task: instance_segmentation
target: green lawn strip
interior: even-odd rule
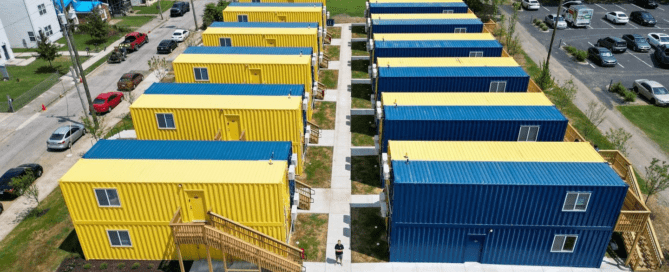
[[[351,28],[352,34],[352,38],[366,38],[367,36],[366,32],[365,31],[365,27],[363,26],[352,26]]]
[[[304,249],[306,256],[306,261],[317,262],[325,262],[326,258],[325,253],[327,244],[328,214],[298,214],[295,225],[295,231],[291,238],[291,245]]]
[[[313,187],[314,188],[330,188],[332,168],[333,147],[320,147],[310,146],[307,150],[306,160],[304,164],[304,171],[301,176],[296,177],[297,180]]]
[[[370,84],[353,84],[351,87],[351,96],[352,103],[351,108],[372,108],[371,100],[371,94],[373,93],[372,88]]]
[[[378,156],[355,156],[351,158],[351,172],[352,194],[379,194],[383,189],[381,186],[380,174],[378,164]]]
[[[126,130],[130,130],[134,129],[134,125],[133,125],[131,116],[132,115],[128,114],[122,118],[118,123],[114,125],[104,137],[106,139],[122,131]],[[128,97],[124,97],[125,100]]]
[[[129,27],[132,28],[138,28],[151,21],[157,17],[151,16],[124,16],[126,17],[121,17],[121,21],[116,24],[116,25]],[[124,35],[128,33],[123,33],[123,35]]]
[[[87,75],[90,73],[98,67],[107,61],[108,58],[111,53],[111,51],[103,57],[97,61],[92,65],[87,68],[84,69],[85,74]]]
[[[159,4],[158,0],[157,2],[149,6],[136,6],[132,8],[137,12],[134,13],[139,14],[158,14],[158,2]],[[162,0],[160,3],[162,9],[162,13],[170,9],[175,1]]]
[[[385,262],[389,262],[388,241],[387,243],[385,220],[381,217],[379,208],[351,208],[351,261],[354,263]]]
[[[330,34],[331,34],[333,39],[340,39],[341,37],[341,27],[328,27],[327,29]]]
[[[669,108],[658,107],[653,105],[649,105],[645,106],[617,106],[617,109],[631,122],[642,130],[647,135],[659,145],[664,152],[669,153]]]
[[[36,48],[11,48],[12,52],[16,54],[16,53],[31,52],[35,52],[36,50]]]
[[[355,115],[351,117],[351,137],[353,146],[373,146],[374,144],[373,136],[377,135],[376,134],[376,130],[373,126],[374,122],[374,116],[368,115]]]
[[[335,16],[340,14],[344,14],[348,15],[352,17],[360,17],[364,16],[365,4],[366,0],[350,0],[346,1],[332,1],[328,2],[327,6],[327,10],[330,12],[331,18]]]
[[[368,60],[353,60],[355,61],[351,61],[351,65],[352,75],[353,78],[369,78],[368,70],[369,62]]]
[[[336,89],[338,84],[338,70],[320,70],[319,72],[319,76],[320,82],[324,84],[325,85],[327,89]]]
[[[352,46],[351,47],[353,56],[369,56],[369,52],[367,52],[366,43],[367,42],[352,42]]]
[[[110,36],[103,41],[97,40],[91,37],[90,35],[82,33],[77,33],[73,34],[75,48],[80,52],[85,52],[88,47],[93,53],[96,49],[96,45],[97,43],[97,48],[101,53],[103,49],[109,50],[112,48],[107,48],[111,44],[122,37],[128,33],[121,33],[115,32]],[[68,51],[67,42],[64,37],[55,42],[65,45],[66,46],[61,47],[61,51]]]
[[[313,113],[313,119],[314,123],[318,125],[321,129],[330,130],[334,129],[335,123],[336,102],[327,102],[319,101],[315,103]]]
[[[337,61],[339,60],[340,52],[340,46],[334,45],[327,45],[325,46],[324,47],[324,51],[325,55],[329,57],[330,61]]]
[[[64,259],[71,257],[81,257],[81,250],[78,244],[78,240],[60,189],[56,188],[39,205],[37,209],[47,211],[39,217],[31,216],[24,219],[0,243],[0,267],[3,267],[3,271],[54,271]]]

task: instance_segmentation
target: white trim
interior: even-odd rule
[[[238,22],[248,22],[248,14],[238,14],[237,17]],[[242,18],[246,18],[245,19],[244,21],[240,21],[240,17]]]
[[[219,38],[219,46],[224,47],[232,47],[232,42],[231,44],[232,39],[229,37],[221,37],[223,38]],[[222,45],[221,40],[226,40],[225,42],[229,45]]]
[[[201,81],[206,82],[210,81],[209,78],[208,68],[206,67],[193,67],[194,76],[194,80],[197,81]],[[205,80],[201,79],[197,79],[195,71],[195,69],[205,69],[207,74],[207,79]],[[202,72],[200,70],[200,76],[202,76]]]
[[[592,196],[592,192],[578,192],[568,191],[565,196],[565,200],[563,202],[562,212],[587,212],[588,206],[589,208],[589,203]],[[577,210],[576,208],[576,204],[581,194],[585,195],[586,193],[588,196],[588,200],[586,203],[586,207],[582,210]],[[574,208],[571,210],[566,210],[565,207],[567,199],[570,194],[576,194],[576,199],[574,204]]]
[[[489,87],[489,92],[493,93],[497,93],[501,92],[499,91],[500,85],[502,83],[504,83],[504,87],[502,91],[500,91],[504,93],[506,92],[507,81],[491,81]],[[495,85],[495,90],[494,92],[492,91],[493,89],[493,85]]]
[[[553,242],[551,244],[551,248],[550,252],[553,253],[573,253],[576,247],[578,240],[579,235],[575,234],[556,234],[555,233]],[[566,242],[568,237],[575,237],[576,239],[574,242],[574,247],[570,250],[564,250],[564,246]],[[555,246],[555,241],[558,236],[560,236],[564,237],[564,239],[562,245],[560,246],[561,250],[559,251],[554,251],[553,248],[554,244]]]
[[[155,113],[157,124],[158,129],[173,130],[177,129],[176,128],[176,122],[174,118],[174,114],[172,113]],[[160,127],[160,123],[158,117],[159,114],[165,115],[170,114],[168,115],[172,115],[173,127],[167,127],[167,123],[165,119],[165,123],[166,127],[162,128]]]
[[[469,53],[469,57],[482,57],[484,56],[484,52],[482,51],[470,51]],[[474,54],[474,56],[471,55]]]
[[[126,247],[124,248],[133,247],[132,239],[129,233],[129,230],[106,230],[108,238],[109,243],[111,247]],[[123,232],[121,231],[127,232],[130,244],[131,245],[122,245],[122,244],[119,232]],[[121,245],[113,245],[111,241],[110,232],[115,232],[119,240],[119,243],[121,243]]]
[[[454,31],[454,33],[467,33],[467,28],[455,28]]]
[[[97,201],[98,207],[102,208],[113,207],[121,207],[122,205],[121,206],[120,196],[117,189],[115,188],[93,188],[95,197]],[[117,205],[112,205],[110,201],[109,202],[109,197],[107,191],[108,190],[112,190],[116,191],[116,193],[118,200],[119,204]],[[109,203],[108,205],[104,206],[100,204],[100,200],[98,197],[96,190],[102,190],[105,192],[105,196],[107,199],[107,203]]]
[[[536,142],[538,138],[539,134],[540,126],[538,125],[521,125],[520,127],[518,136],[517,141]],[[533,139],[529,139],[530,133],[533,128],[536,128],[536,138]],[[521,139],[523,128],[527,128],[527,134]]]

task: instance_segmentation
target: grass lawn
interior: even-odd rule
[[[15,53],[30,52],[34,52],[37,50],[34,48],[12,48],[12,52]]]
[[[85,69],[84,68],[86,76],[87,75],[101,65],[106,62],[109,57],[109,56],[111,53],[110,51],[109,53],[104,56],[104,57],[97,61],[92,65]]]
[[[659,145],[664,152],[669,153],[669,119],[667,118],[669,115],[669,108],[658,107],[651,105],[646,106],[618,106],[617,108],[625,117],[642,130],[647,135]]]
[[[369,78],[368,69],[369,65],[369,61],[367,60],[353,60],[355,61],[351,61],[351,65],[352,75],[353,78]]]
[[[327,3],[327,8],[330,13],[331,17],[336,16],[334,15],[344,14],[348,15],[352,17],[360,17],[364,16],[365,6],[365,0],[344,0],[342,1],[331,1]]]
[[[321,129],[330,130],[334,129],[335,123],[336,102],[315,102],[313,113],[313,122],[318,125]]]
[[[332,168],[333,147],[316,147],[312,146],[307,149],[306,160],[304,164],[305,168],[302,174],[295,179],[306,184],[314,188],[330,188]]]
[[[142,26],[152,20],[156,18],[157,17],[151,16],[124,16],[126,17],[121,17],[121,21],[116,24],[116,25],[129,27],[132,28],[138,28]],[[128,33],[123,33],[123,35],[127,34]]]
[[[334,45],[327,45],[325,46],[324,47],[324,54],[329,57],[330,60],[333,61],[337,61],[339,60],[340,52],[340,46]]]
[[[355,115],[351,117],[351,130],[352,146],[373,146],[374,144],[373,136],[377,135],[376,134],[376,129],[372,126],[374,123],[374,116],[368,115]]]
[[[78,240],[60,189],[57,188],[39,204],[38,208],[47,212],[40,217],[30,216],[19,223],[0,244],[0,267],[4,267],[2,271],[55,271],[62,261],[71,257],[81,257],[83,253],[78,245]]]
[[[134,125],[133,125],[131,116],[128,112],[128,114],[110,129],[108,133],[104,136],[105,139],[110,137],[122,131],[126,130],[130,130],[134,129]],[[125,100],[128,97],[124,97]]]
[[[327,242],[328,218],[329,218],[328,214],[298,214],[295,225],[295,231],[292,235],[291,240],[291,245],[305,249],[306,261],[313,262],[326,262],[326,255],[325,257]]]
[[[352,46],[351,47],[353,56],[369,56],[369,52],[367,52],[366,46],[366,42],[352,42]]]
[[[324,84],[326,87],[326,89],[336,89],[338,84],[338,70],[325,70],[323,69],[319,71],[319,76],[320,82]]]
[[[86,51],[86,47],[90,48],[91,52],[95,51],[96,44],[98,44],[98,49],[101,50],[107,47],[112,43],[124,36],[127,33],[117,33],[109,37],[105,41],[100,41],[93,38],[90,35],[81,33],[75,33],[73,36],[76,49],[80,52]],[[66,46],[61,47],[61,51],[67,51],[67,42],[64,36],[56,42]],[[107,48],[108,51],[112,48]],[[82,55],[86,55],[85,53]]]
[[[328,27],[327,29],[330,34],[331,34],[333,39],[340,39],[341,37],[341,27]]]
[[[366,32],[365,31],[365,27],[363,26],[352,26],[351,30],[352,32],[352,38],[366,38],[367,36]]]
[[[351,87],[352,103],[351,108],[372,108],[371,100],[371,94],[373,94],[372,88],[370,84],[353,84]]]
[[[351,208],[351,261],[354,263],[389,262],[388,244],[386,234],[385,220],[381,217],[379,208]]]
[[[353,156],[351,159],[351,172],[352,190],[352,194],[379,194],[383,189],[381,186],[378,158],[377,156]]]
[[[160,1],[155,3],[149,6],[137,6],[132,8],[136,11],[136,14],[158,14],[158,3],[160,2],[162,10],[162,12],[169,10],[174,2],[175,1],[162,0]]]

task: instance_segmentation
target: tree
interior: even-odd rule
[[[645,170],[646,171],[647,195],[645,202],[646,204],[651,196],[664,190],[669,188],[669,165],[664,160],[660,166],[658,158],[653,158],[650,166],[646,167]]]
[[[104,138],[104,137],[108,131],[109,130],[105,128],[105,118],[102,116],[98,116],[98,120],[97,124],[93,122],[86,116],[82,116],[81,119],[81,123],[88,132],[97,140]]]
[[[157,78],[159,82],[167,75],[167,71],[169,67],[168,63],[165,58],[161,58],[153,56],[149,61],[148,59],[148,65],[150,69],[154,74]]]
[[[508,19],[508,24],[506,32],[506,42],[505,42],[507,47],[508,53],[512,56],[516,53],[518,44],[519,42],[517,38],[515,36],[516,24],[518,20],[518,9],[514,9],[513,15]]]
[[[562,110],[562,109],[572,102],[575,97],[577,91],[572,79],[568,81],[561,86],[556,86],[551,92],[554,98],[553,101],[558,109]]]
[[[14,190],[14,194],[18,196],[26,196],[29,200],[34,201],[39,206],[39,192],[37,186],[32,183],[37,179],[31,169],[26,169],[26,174],[21,176],[12,178],[9,184]]]
[[[546,90],[551,87],[553,86],[554,82],[553,78],[550,73],[549,66],[547,62],[542,62],[540,66],[541,66],[541,70],[538,76],[537,76],[535,80],[537,84],[542,90]]]
[[[109,27],[108,22],[102,19],[97,12],[93,12],[86,17],[86,22],[78,27],[82,31],[88,34],[93,38],[98,41],[102,41],[106,39],[109,32]]]
[[[585,112],[586,117],[590,120],[591,124],[586,124],[582,130],[583,136],[587,138],[590,134],[592,132],[597,129],[597,128],[605,119],[606,107],[600,104],[595,101],[588,102],[588,108]]]
[[[214,22],[219,21],[223,21],[222,11],[227,7],[229,3],[223,0],[219,0],[219,2],[215,5],[212,3],[206,5],[203,17],[203,24],[201,29],[206,30],[206,28]]]
[[[49,62],[49,66],[53,69],[52,62],[54,60],[61,55],[57,52],[59,52],[59,48],[56,44],[49,41],[49,38],[40,31],[38,36],[39,40],[37,44],[36,52],[38,53],[38,59],[42,59]]]
[[[626,155],[627,155],[628,143],[629,139],[631,139],[633,135],[622,128],[619,128],[615,130],[611,128],[610,128],[606,135],[605,135],[608,140],[613,144],[614,148],[618,150],[622,153]]]

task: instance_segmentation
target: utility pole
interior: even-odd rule
[[[557,22],[559,22],[560,14],[562,8],[563,0],[559,0],[559,3],[557,13],[557,18],[555,18],[556,21],[554,22],[553,27],[553,31],[552,36],[550,42],[549,49],[545,65],[547,66],[545,67],[549,67],[549,63],[552,49],[554,40],[556,34],[557,28]]]
[[[163,20],[164,20],[162,12],[161,3],[162,0],[158,0],[158,11],[160,15],[162,21]]]
[[[80,90],[78,84],[78,80],[77,78],[73,78],[73,81],[78,95],[81,103],[82,104],[82,108],[84,111],[85,114],[87,110],[85,104],[85,103],[82,96],[81,95]],[[74,77],[74,70],[71,66],[70,71],[71,73]]]
[[[62,11],[59,15],[60,22],[63,30],[63,33],[66,38],[69,53],[73,64],[75,63],[74,55],[72,51],[72,46],[69,37],[70,36],[67,18],[66,8],[62,6]],[[73,73],[73,78],[76,74],[77,79],[81,77],[80,74],[81,74],[77,67],[75,65],[75,73]]]
[[[195,27],[195,31],[199,30],[198,29],[198,25],[197,21],[195,8],[194,5],[193,0],[190,0],[191,5],[191,9],[194,21]]]

